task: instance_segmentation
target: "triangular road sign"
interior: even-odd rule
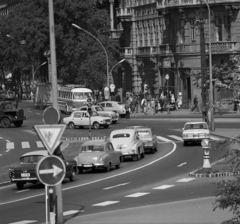
[[[52,155],[54,151],[59,144],[60,143],[59,140],[61,137],[66,127],[66,125],[60,124],[56,125],[35,125],[34,127],[40,138],[50,154]]]

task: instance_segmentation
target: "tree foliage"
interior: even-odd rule
[[[72,23],[76,24],[96,37],[103,45],[107,52],[109,61],[109,66],[114,65],[118,60],[119,51],[116,43],[109,38],[108,12],[106,8],[98,7],[94,0],[54,0],[55,41],[56,45],[57,71],[59,78],[63,78],[64,82],[73,84],[75,83],[84,84],[92,88],[101,88],[106,81],[106,57],[103,49],[96,40],[86,33],[73,27]],[[44,58],[44,52],[50,49],[49,32],[48,1],[42,0],[19,0],[20,3],[14,12],[3,18],[0,22],[0,33],[1,37],[0,44],[2,62],[1,66],[8,66],[10,70],[23,72],[26,69],[30,75],[32,66],[36,69],[47,58]],[[21,44],[21,40],[25,40],[26,45]],[[12,38],[7,37],[8,33]]]

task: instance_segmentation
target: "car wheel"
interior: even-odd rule
[[[145,157],[145,153],[144,151],[141,155],[141,158],[144,158]]]
[[[76,171],[74,167],[71,172],[71,174],[69,178],[70,182],[72,182],[76,180]]]
[[[9,128],[11,126],[11,122],[9,118],[2,118],[1,121],[1,126],[4,128]]]
[[[108,125],[104,125],[104,128],[108,128],[110,126]]]
[[[134,154],[133,159],[135,161],[139,161],[140,159],[140,154],[139,153],[135,155]]]
[[[16,126],[14,127],[21,127],[23,123],[23,121],[16,121],[12,123]]]
[[[151,153],[154,154],[155,152],[155,148],[151,148]]]
[[[100,124],[98,122],[94,122],[93,125],[94,129],[99,129],[100,128]]]
[[[24,187],[24,183],[16,183],[17,188],[20,190],[22,190]]]
[[[185,141],[183,141],[183,146],[186,146],[187,144],[187,142]]]
[[[112,121],[113,124],[116,124],[118,122],[116,121]]]
[[[115,166],[117,170],[118,169],[120,168],[120,165],[121,161],[118,162],[120,163]]]
[[[110,170],[110,164],[107,164],[105,168],[105,172],[109,172]]]
[[[83,173],[83,171],[82,167],[78,167],[78,172],[79,174]]]
[[[68,126],[70,129],[74,129],[75,128],[75,124],[72,122],[71,121],[68,125]]]

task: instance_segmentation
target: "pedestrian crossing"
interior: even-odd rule
[[[162,142],[174,142],[172,141],[177,142],[183,142],[183,141],[182,137],[175,135],[167,135],[167,137],[160,136],[156,136],[158,140],[160,140]],[[212,136],[210,136],[210,139],[214,141],[220,141],[221,139],[220,137]]]

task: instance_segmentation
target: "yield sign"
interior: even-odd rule
[[[59,139],[60,139],[66,127],[66,125],[60,124],[58,125],[35,125],[34,127],[40,138],[50,154],[52,155],[54,151],[56,148],[60,143]]]

